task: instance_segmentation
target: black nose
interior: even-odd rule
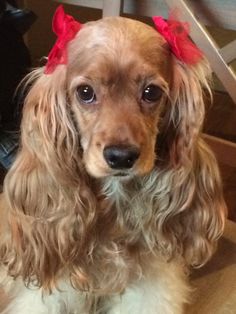
[[[134,146],[109,146],[105,148],[103,152],[104,157],[108,165],[113,169],[128,169],[132,167],[138,158],[140,154],[140,152],[138,148]]]

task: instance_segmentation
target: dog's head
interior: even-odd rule
[[[164,49],[164,41],[153,28],[136,21],[122,18],[109,18],[89,24],[81,30],[76,39],[69,47],[69,57],[67,87],[69,101],[80,132],[84,163],[88,172],[94,177],[137,175],[147,174],[153,167],[155,159],[155,145],[158,132],[158,126],[160,115],[168,94],[168,83],[170,76],[170,65],[167,60],[169,52]]]
[[[54,153],[56,149],[67,165],[70,158],[81,159],[88,173],[94,177],[143,175],[149,173],[153,169],[156,159],[168,159],[173,163],[183,161],[183,155],[188,156],[201,127],[204,113],[204,107],[202,97],[202,85],[208,88],[206,77],[208,66],[205,60],[194,66],[188,66],[176,59],[163,38],[155,29],[138,21],[119,17],[105,19],[85,24],[73,40],[67,46],[68,60],[66,65],[58,65],[52,74],[40,73],[39,77],[28,95],[23,122],[23,140],[25,135],[27,146],[31,143],[40,159],[46,160],[50,151]],[[57,158],[52,158],[48,156],[48,160],[52,160],[55,165]],[[164,156],[162,151],[169,151]],[[51,145],[51,150],[47,148]]]

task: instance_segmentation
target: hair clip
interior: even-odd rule
[[[55,69],[57,65],[62,64],[67,64],[67,46],[68,42],[72,40],[76,35],[81,28],[82,24],[76,21],[72,16],[65,14],[62,4],[57,9],[54,15],[52,25],[53,30],[57,37],[56,43],[55,43],[48,56],[47,63],[45,69],[45,73],[48,74],[52,73]]]
[[[200,61],[199,60],[203,58],[203,54],[201,50],[192,42],[189,36],[190,30],[188,23],[184,23],[173,19],[170,19],[166,21],[160,16],[154,16],[153,19],[156,28],[159,33],[165,38],[169,45],[171,50],[176,57],[184,63],[186,64],[193,65]]]

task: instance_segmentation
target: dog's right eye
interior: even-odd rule
[[[89,104],[93,103],[96,99],[96,95],[93,89],[90,85],[80,85],[77,89],[76,91],[78,100],[83,103],[88,104]]]
[[[156,85],[152,84],[149,85],[144,88],[142,95],[142,100],[146,101],[144,102],[152,103],[158,101],[161,97],[163,93],[160,87]]]

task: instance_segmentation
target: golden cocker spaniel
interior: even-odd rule
[[[47,72],[44,67],[33,71],[27,82],[30,88],[24,107],[22,126],[21,147],[16,159],[5,180],[0,209],[0,282],[8,304],[1,313],[16,314],[84,314],[92,313],[121,314],[183,314],[184,304],[189,301],[189,288],[186,271],[191,266],[201,266],[211,257],[217,241],[223,230],[225,217],[225,205],[222,195],[221,182],[215,158],[201,136],[204,114],[204,92],[210,92],[209,82],[210,70],[207,62],[203,56],[194,64],[186,63],[176,57],[165,38],[156,29],[137,21],[120,17],[114,17],[84,24],[64,46],[65,60]]]

